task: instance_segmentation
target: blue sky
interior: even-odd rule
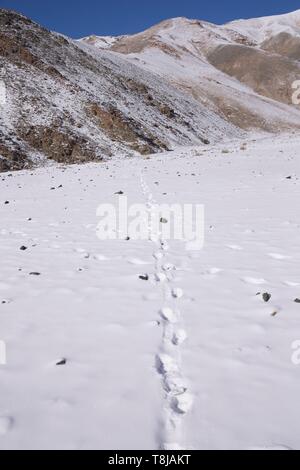
[[[253,0],[245,3],[240,0],[153,0],[144,2],[140,0],[108,0],[104,1],[98,0],[0,0],[0,7],[13,9],[21,12],[48,28],[68,35],[75,38],[85,36],[93,33],[101,35],[113,35],[138,32],[166,18],[181,16],[206,20],[217,23],[223,23],[232,19],[253,17],[284,13],[295,10],[300,8],[299,0],[283,0],[279,1],[269,0]]]

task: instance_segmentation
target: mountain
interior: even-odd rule
[[[249,131],[278,132],[300,129],[300,111],[290,105],[292,82],[300,77],[300,65],[297,59],[299,13],[287,15],[287,19],[257,20],[259,27],[249,19],[220,26],[201,21],[179,18],[166,21],[142,33],[130,36],[112,37],[91,36],[77,41],[47,30],[19,13],[0,9],[0,82],[5,90],[6,101],[0,105],[0,170],[20,169],[45,164],[50,160],[62,163],[78,163],[88,161],[100,161],[115,155],[146,155],[174,149],[179,146],[204,145],[235,137],[244,138]]]
[[[219,140],[223,135],[236,136],[241,134],[240,130],[227,121],[155,75],[147,72],[116,54],[104,51],[96,51],[90,46],[77,43],[70,39],[48,31],[21,15],[1,9],[0,16],[0,54],[1,76],[6,86],[7,102],[1,109],[0,140],[1,169],[17,169],[43,162],[45,157],[60,162],[78,162],[103,159],[115,154],[148,154],[170,149],[175,146],[196,144]]]
[[[299,44],[300,20],[300,11],[288,15],[252,20],[243,20],[219,26],[203,21],[180,18],[165,21],[144,32],[131,36],[116,38],[107,49],[126,57],[130,61],[149,71],[157,73],[174,86],[189,93],[192,97],[235,125],[246,130],[261,129],[268,131],[281,130],[294,126],[299,127],[299,111],[291,107],[292,83],[300,77],[300,48]],[[97,49],[101,48],[105,38],[95,38],[92,42]],[[90,42],[90,38],[84,38],[83,43]]]

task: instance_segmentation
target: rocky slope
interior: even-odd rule
[[[0,137],[0,170],[17,169],[43,162],[46,158],[61,162],[81,162],[89,160],[100,160],[115,154],[148,154],[170,149],[178,145],[185,145],[218,140],[224,135],[240,136],[240,130],[169,84],[155,75],[149,73],[111,52],[99,51],[88,45],[80,44],[58,34],[50,32],[21,15],[0,9],[0,61],[1,79],[6,88],[6,102],[1,104]]]

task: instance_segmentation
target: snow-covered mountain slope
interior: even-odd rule
[[[129,61],[158,74],[180,89],[187,91],[192,96],[236,125],[246,129],[257,128],[268,130],[284,128],[299,124],[299,110],[287,105],[292,105],[292,83],[300,77],[300,64],[293,59],[300,51],[297,37],[288,38],[276,35],[281,29],[274,26],[284,21],[276,17],[268,21],[273,23],[277,41],[275,45],[272,41],[267,20],[240,21],[221,26],[214,25],[203,21],[181,18],[165,21],[144,32],[118,40],[110,49],[127,57]],[[286,16],[296,30],[299,12]],[[255,28],[256,21],[263,26]],[[268,39],[271,43],[262,42]]]
[[[101,165],[58,166],[3,175],[0,188],[0,247],[1,267],[0,292],[1,340],[7,343],[7,366],[0,366],[0,449],[250,449],[300,449],[300,424],[297,412],[300,392],[299,367],[300,303],[294,301],[300,297],[299,265],[300,261],[299,212],[297,202],[300,196],[299,136],[252,140],[242,146],[237,140],[218,145],[179,150],[146,160],[118,158]],[[119,190],[129,198],[129,203],[205,203],[206,229],[204,248],[198,252],[186,252],[184,243],[171,241],[161,250],[154,241],[115,240],[101,241],[96,237],[96,209],[100,203],[110,203],[117,207]],[[162,265],[167,273],[165,286],[161,273]],[[171,305],[176,314],[162,310]],[[263,293],[272,295],[267,303],[263,298]]]
[[[145,154],[171,149],[177,146],[218,141],[224,136],[241,136],[243,132],[225,119],[155,75],[145,71],[121,57],[106,51],[95,52],[94,48],[50,32],[18,14],[0,9],[0,59],[1,79],[6,87],[6,103],[0,105],[0,169],[19,169],[34,162],[42,163],[46,157],[59,162],[76,162],[102,159],[121,152],[127,155],[136,153]]]
[[[231,31],[233,30],[241,34],[246,36],[256,43],[262,43],[272,37],[282,33],[287,33],[293,36],[300,37],[300,10],[298,10],[293,12],[281,15],[276,15],[274,16],[257,18],[246,20],[239,20],[231,22],[225,25],[225,28]]]

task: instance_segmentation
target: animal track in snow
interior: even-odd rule
[[[161,250],[166,251],[167,251],[169,250],[169,246],[166,242],[162,242],[161,240]]]
[[[165,307],[167,308],[163,308],[160,312],[161,317],[166,321],[167,321],[174,324],[175,323],[177,322],[177,317],[173,310],[171,308]]]
[[[173,336],[172,341],[174,345],[178,346],[182,344],[186,341],[187,337],[187,334],[185,330],[181,329],[180,329],[174,333]]]
[[[173,288],[172,290],[172,294],[173,298],[178,299],[182,298],[184,294],[183,290],[180,288]]]
[[[173,373],[175,374],[166,374],[164,378],[164,387],[166,392],[170,395],[172,399],[175,397],[185,394],[188,390],[188,385],[186,381],[177,373]]]
[[[156,248],[152,255],[155,261],[154,266],[155,270],[154,277],[157,283],[162,285],[161,291],[163,296],[164,307],[159,310],[160,319],[163,319],[157,323],[162,326],[163,330],[161,349],[160,353],[156,356],[156,366],[157,372],[162,376],[162,384],[165,394],[164,403],[163,430],[161,438],[160,449],[179,450],[184,449],[180,444],[182,437],[182,418],[191,408],[193,404],[193,398],[188,390],[188,386],[181,372],[181,362],[180,347],[188,337],[185,331],[181,326],[181,314],[177,306],[179,299],[183,297],[183,290],[179,287],[172,287],[172,283],[174,279],[173,272],[177,270],[176,266],[167,260],[169,247],[168,243],[162,238],[162,234],[154,233],[150,223],[149,232],[149,240],[155,243]],[[147,207],[150,216],[155,201],[146,184],[141,173],[141,183],[142,191],[147,201]]]
[[[176,268],[173,264],[169,263],[166,263],[162,266],[162,270],[166,272],[170,272],[171,271],[176,270]]]
[[[171,409],[176,413],[184,414],[188,412],[192,408],[193,399],[192,395],[188,391],[188,386],[185,380],[181,376],[179,367],[176,360],[172,357],[166,354],[160,354],[157,358],[157,369],[159,373],[163,376],[164,388],[167,394],[167,399],[170,400],[170,405]]]
[[[189,412],[192,408],[193,404],[193,396],[187,392],[184,393],[173,398],[173,404],[174,408],[178,413],[185,414]]]
[[[167,277],[165,273],[157,272],[159,273],[155,273],[155,280],[160,283],[163,283],[167,281]]]
[[[157,368],[158,372],[162,375],[169,374],[178,374],[179,372],[178,365],[174,359],[174,358],[166,354],[163,353],[157,356]]]
[[[163,259],[164,257],[164,253],[162,251],[158,251],[153,254],[154,259],[159,260]]]

